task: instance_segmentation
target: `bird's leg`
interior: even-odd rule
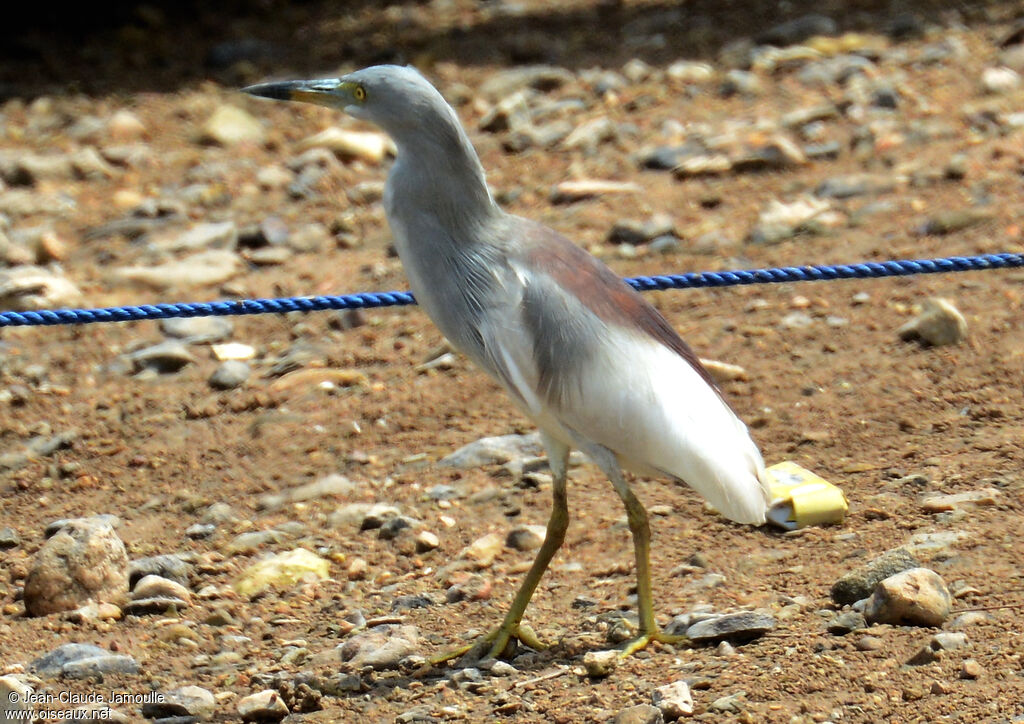
[[[434,665],[459,657],[475,648],[489,646],[487,656],[498,657],[505,652],[512,637],[532,648],[540,651],[546,648],[529,627],[522,625],[523,615],[543,575],[555,554],[563,543],[569,520],[566,483],[569,450],[568,446],[542,433],[544,442],[549,454],[549,463],[553,476],[553,500],[552,511],[547,525],[545,538],[532,565],[526,575],[501,625],[473,644],[442,654],[430,660]]]
[[[627,519],[634,544],[637,584],[639,636],[626,644],[621,655],[625,657],[645,648],[653,641],[669,644],[681,643],[686,640],[686,636],[669,634],[659,629],[655,621],[650,566],[650,529],[647,512],[626,481],[614,453],[605,447],[591,444],[584,450],[605,473],[611,481],[616,492],[623,502],[627,513]]]

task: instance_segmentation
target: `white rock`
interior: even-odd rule
[[[417,627],[410,625],[381,625],[354,636],[339,647],[342,661],[348,662],[350,666],[357,669],[368,665],[377,670],[394,669],[402,659],[414,653],[419,643]]]
[[[61,275],[41,267],[29,266],[19,266],[5,270],[0,270],[0,309],[16,311],[28,311],[72,306],[81,300],[82,295],[79,289],[69,280]]]
[[[582,179],[578,180],[561,182],[554,187],[550,195],[552,203],[569,203],[599,196],[642,193],[643,189],[637,184],[633,182],[623,182],[599,179]]]
[[[500,553],[503,547],[503,541],[500,535],[496,533],[491,533],[477,539],[463,550],[458,557],[470,560],[479,568],[486,568],[493,564],[494,560]]]
[[[682,679],[656,688],[652,692],[652,703],[659,708],[667,721],[671,721],[684,716],[689,716],[693,714],[694,706],[692,695],[688,683]]]
[[[438,536],[432,532],[423,530],[416,535],[416,550],[419,552],[426,552],[438,548],[440,544],[440,540]]]
[[[200,137],[202,141],[224,146],[228,146],[246,142],[257,144],[262,143],[266,134],[260,121],[242,109],[231,105],[223,105],[216,109],[203,126]]]
[[[157,575],[150,574],[143,577],[136,584],[130,597],[135,600],[159,597],[177,598],[187,603],[191,603],[191,592],[181,584]]]
[[[941,626],[950,613],[952,598],[942,578],[932,570],[925,568],[913,568],[885,579],[878,584],[868,601],[865,612],[866,619],[871,623],[906,624],[928,626]]]
[[[233,221],[218,222],[204,223],[197,224],[183,233],[177,232],[159,236],[151,241],[150,245],[156,249],[169,252],[213,248],[221,248],[234,249],[238,240],[238,230]]]
[[[897,334],[903,340],[919,340],[934,346],[956,344],[963,340],[967,333],[967,322],[951,301],[941,298],[930,298],[923,303],[921,314],[898,329]]]
[[[140,140],[146,133],[146,127],[136,115],[127,109],[120,109],[113,114],[107,122],[107,130],[113,140],[122,142]]]
[[[714,68],[709,64],[700,62],[680,60],[670,64],[666,70],[666,76],[670,79],[678,82],[687,83],[702,83],[711,80],[714,75]]]
[[[563,147],[569,150],[580,149],[593,149],[602,143],[612,140],[617,136],[618,131],[615,123],[606,117],[601,117],[586,122],[575,128],[562,143]]]
[[[700,362],[709,372],[716,382],[720,383],[744,380],[748,380],[748,374],[745,368],[738,365],[707,359],[701,358]]]
[[[216,708],[216,700],[212,692],[197,686],[192,685],[182,687],[166,692],[163,696],[163,701],[145,705],[142,714],[148,718],[195,717],[201,721],[209,721],[214,715]]]
[[[268,689],[242,698],[237,702],[237,710],[243,721],[279,721],[288,716],[289,711],[277,691]]]
[[[122,280],[139,282],[160,289],[175,287],[193,287],[217,284],[228,280],[242,271],[243,260],[232,251],[215,249],[197,253],[183,259],[153,266],[141,266],[123,267],[114,271],[114,276]]]
[[[584,655],[583,662],[585,668],[588,675],[592,677],[603,677],[608,675],[617,667],[620,657],[621,652],[614,650],[603,650],[601,651],[589,651]]]
[[[1004,94],[1012,91],[1021,86],[1021,75],[1011,68],[999,66],[1001,67],[990,67],[985,69],[982,74],[982,86],[987,93],[996,94]]]
[[[214,358],[220,361],[245,361],[253,359],[256,353],[255,348],[250,345],[242,343],[225,343],[212,345],[211,350]]]
[[[29,696],[33,694],[33,688],[13,675],[0,676],[0,721],[8,722],[21,721],[28,722],[32,721],[32,716],[28,713],[34,711],[34,706],[28,700]]]
[[[393,141],[386,134],[370,131],[354,131],[334,127],[330,127],[300,142],[297,147],[300,152],[315,148],[327,148],[339,156],[346,158],[354,158],[373,163],[380,163],[386,156],[394,156],[396,152]]]

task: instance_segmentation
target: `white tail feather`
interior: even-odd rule
[[[700,493],[723,515],[736,522],[759,525],[764,523],[769,499],[762,457],[744,424],[715,391],[682,357],[652,339],[617,331],[621,344],[609,345],[609,352],[590,364],[578,401],[570,400],[556,415],[562,423],[615,452],[624,467],[640,472],[659,471],[679,479]],[[607,415],[598,417],[593,414],[593,409],[607,409]]]

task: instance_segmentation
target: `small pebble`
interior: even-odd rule
[[[284,719],[290,712],[277,691],[273,690],[264,690],[239,699],[236,706],[237,711],[243,721],[266,722],[275,722]]]
[[[584,655],[583,662],[585,668],[588,676],[599,678],[609,675],[618,665],[620,657],[620,652],[616,650],[605,650],[601,651],[589,651]]]
[[[961,678],[968,679],[978,679],[983,675],[984,671],[983,667],[975,659],[967,659],[962,663],[961,674]]]

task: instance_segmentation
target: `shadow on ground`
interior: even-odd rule
[[[327,74],[343,66],[355,67],[382,62],[412,62],[422,67],[439,61],[495,65],[550,63],[570,68],[618,67],[633,57],[659,64],[679,58],[714,58],[726,43],[744,37],[757,38],[778,23],[818,12],[834,20],[839,31],[914,32],[929,25],[957,22],[980,24],[1009,21],[1024,14],[1016,0],[953,2],[942,0],[796,0],[767,3],[754,0],[689,0],[685,2],[622,2],[615,0],[565,0],[561,2],[397,3],[382,11],[376,2],[241,0],[216,4],[154,0],[150,2],[81,3],[57,14],[48,6],[20,8],[21,18],[0,30],[0,99],[74,93],[95,95],[167,92],[208,80],[234,86],[270,75]]]

